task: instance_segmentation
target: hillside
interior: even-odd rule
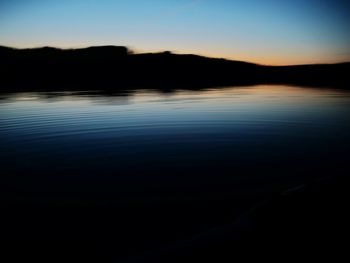
[[[16,49],[5,47],[0,47],[0,68],[2,75],[0,82],[0,90],[23,89],[63,90],[78,89],[111,89],[115,90],[130,88],[158,88],[162,89],[181,88],[202,88],[214,86],[248,85],[259,84],[285,84],[347,87],[350,82],[348,76],[350,72],[350,63],[288,66],[264,66],[245,62],[203,57],[204,56],[174,54],[170,52],[156,53],[134,54],[125,47],[113,46],[101,46],[78,49],[60,49],[49,47],[30,49]]]

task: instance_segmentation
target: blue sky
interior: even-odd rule
[[[214,0],[83,0],[14,0],[4,1],[0,0],[0,45],[19,47],[55,46],[60,47],[81,47],[93,45],[125,45],[139,52],[170,50],[179,53],[193,53],[211,56],[250,61],[265,64],[290,64],[336,62],[350,60],[350,1],[310,0],[296,0],[292,1],[282,0]]]

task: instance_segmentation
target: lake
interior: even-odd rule
[[[219,223],[227,222],[262,198],[302,184],[349,173],[350,119],[350,91],[325,88],[317,88],[271,85],[194,90],[159,91],[155,90],[130,90],[114,93],[99,91],[9,93],[0,95],[0,131],[1,197],[2,207],[10,205],[21,207],[21,216],[28,216],[28,211],[39,211],[37,207],[93,207],[93,211],[117,221],[124,227],[114,229],[123,239],[124,247],[143,247],[147,235],[155,235],[149,245],[169,242],[201,231]],[[90,228],[91,236],[108,236]],[[138,242],[131,238],[130,233],[137,237]]]

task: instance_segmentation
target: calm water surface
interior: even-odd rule
[[[226,195],[254,192],[267,192],[290,187],[312,179],[348,173],[350,121],[350,93],[338,90],[281,86],[251,86],[195,91],[181,90],[168,93],[146,90],[131,91],[113,95],[100,92],[15,93],[1,95],[0,106],[0,160],[2,169],[1,182],[5,198],[23,199],[40,198],[97,198],[122,200],[137,199],[147,200],[173,198],[220,198]]]
[[[182,90],[167,93],[149,90],[140,90],[108,94],[101,92],[17,93],[0,95],[0,209],[2,216],[1,240],[27,250],[21,254],[41,255],[45,250],[48,257],[74,252],[78,260],[96,258],[96,262],[117,262],[153,251],[157,254],[169,245],[179,244],[209,230],[232,223],[240,215],[263,200],[268,200],[283,190],[322,179],[349,174],[350,93],[340,90],[279,86],[256,86],[227,88],[196,91]]]

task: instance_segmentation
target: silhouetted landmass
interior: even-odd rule
[[[330,86],[347,87],[349,83],[350,63],[302,65],[292,66],[264,66],[251,63],[206,57],[194,55],[184,55],[174,54],[170,52],[156,53],[134,54],[125,47],[113,46],[102,46],[79,49],[60,49],[49,47],[30,49],[17,49],[5,47],[0,47],[0,68],[2,75],[0,82],[1,90],[22,89],[62,90],[79,89],[104,89],[115,90],[129,88],[158,88],[162,89],[185,88],[202,88],[216,86],[247,85],[262,84],[288,84],[318,86]]]

